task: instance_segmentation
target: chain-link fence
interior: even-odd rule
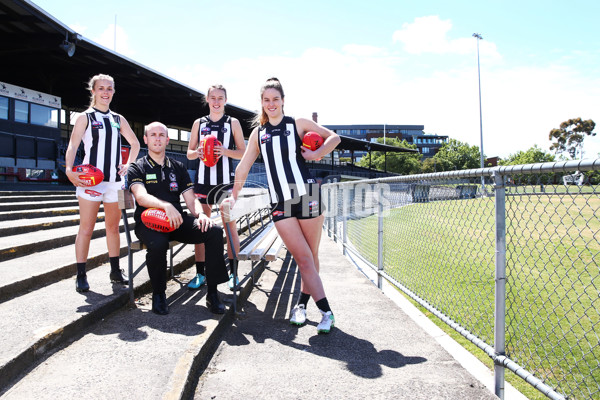
[[[600,159],[592,161],[549,163],[469,170],[329,184],[323,186],[324,201],[327,207],[326,230],[349,251],[378,270],[379,278],[388,280],[435,314],[483,350],[494,360],[496,395],[504,397],[504,370],[509,369],[550,398],[600,398],[600,346],[599,342],[600,274],[598,263],[600,252]]]

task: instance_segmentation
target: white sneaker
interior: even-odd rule
[[[319,323],[317,327],[318,333],[329,333],[332,327],[334,327],[335,323],[335,319],[331,311],[325,312],[318,310],[320,311],[322,315],[322,319],[320,323]]]
[[[304,305],[302,304],[297,304],[292,310],[290,320],[290,324],[297,325],[304,325],[306,321],[306,310]]]

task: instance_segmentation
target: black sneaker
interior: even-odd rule
[[[76,277],[76,291],[79,292],[85,292],[89,291],[90,288],[88,283],[86,274],[78,274]]]
[[[118,269],[120,270],[111,270],[109,277],[110,277],[110,281],[113,283],[117,283],[121,284],[126,285],[130,282],[129,281],[123,277],[122,272],[123,274],[123,269]]]

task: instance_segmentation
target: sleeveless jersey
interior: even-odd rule
[[[213,167],[207,167],[200,159],[198,162],[196,177],[196,183],[201,184],[214,185],[227,184],[232,182],[234,174],[233,163],[231,158],[223,155]],[[199,144],[202,136],[209,135],[215,136],[222,144],[225,149],[235,149],[235,143],[231,123],[231,116],[225,115],[218,121],[214,122],[210,120],[209,116],[202,117],[199,122],[198,139]]]
[[[307,194],[305,184],[317,182],[311,175],[301,154],[302,143],[298,135],[294,118],[286,116],[276,127],[268,123],[259,127],[258,138],[260,151],[265,164],[266,173],[269,185],[269,190],[272,203],[290,200]]]
[[[88,119],[87,123],[87,127],[82,139],[84,146],[84,164],[90,164],[102,170],[105,182],[121,182],[121,177],[118,173],[118,166],[122,163],[121,154],[121,142],[120,115],[110,111],[104,113],[93,108],[85,112]]]

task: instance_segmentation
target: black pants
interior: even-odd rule
[[[148,228],[140,221],[136,221],[135,234],[147,247],[146,262],[154,294],[164,293],[166,289],[167,253],[169,247],[169,241],[174,240],[184,243],[193,244],[205,243],[205,266],[207,285],[215,285],[228,281],[229,278],[224,260],[223,228],[215,225],[203,233],[198,227],[196,219],[189,215],[183,214],[183,224],[175,231],[168,233],[159,232]]]

